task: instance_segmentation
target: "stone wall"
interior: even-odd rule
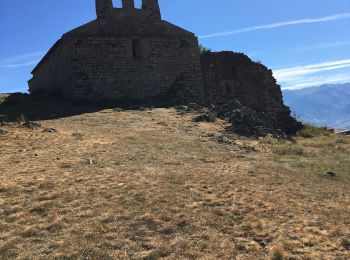
[[[30,93],[38,93],[38,92],[50,94],[56,94],[59,92],[65,92],[66,96],[70,96],[73,95],[73,91],[72,87],[74,82],[71,73],[71,57],[73,57],[75,50],[74,45],[72,41],[68,41],[62,42],[60,39],[48,52],[45,57],[49,57],[41,60],[41,61],[33,71],[33,78],[28,81]]]
[[[41,91],[47,93],[55,93],[61,90],[66,98],[72,99],[101,100],[116,100],[126,102],[148,102],[173,104],[178,103],[196,102],[203,103],[203,90],[202,75],[197,40],[193,38],[172,39],[140,38],[135,39],[106,37],[86,37],[69,39],[67,36],[62,42],[58,42],[53,51],[47,55],[33,72],[33,78],[29,82],[30,93]]]
[[[283,99],[281,89],[273,76],[272,71],[262,64],[252,61],[249,57],[241,53],[227,52],[206,52],[201,55],[201,62],[203,74],[205,101],[208,104],[222,105],[233,99],[237,99],[244,106],[264,115],[264,117],[269,119],[274,128],[281,129],[287,133],[293,133],[299,126],[295,119],[291,117],[291,110],[283,104]]]
[[[129,101],[155,101],[159,100],[178,103],[195,101],[199,102],[203,99],[202,75],[196,39],[170,39],[142,38],[132,39],[128,38],[98,37],[75,39],[75,51],[72,61],[72,76],[75,83],[73,88],[74,98],[86,98],[90,100],[103,100],[108,99]]]
[[[252,61],[249,57],[243,54],[231,52],[206,52],[201,55],[201,60],[203,73],[205,94],[207,103],[224,103],[233,97],[237,97],[243,105],[250,107],[256,110],[272,111],[280,109],[282,102],[282,94],[281,90],[272,74],[272,71],[263,65]]]
[[[194,34],[165,21],[161,20],[158,0],[142,0],[142,9],[135,9],[133,0],[122,1],[124,8],[113,8],[112,0],[96,0],[97,19],[66,33],[51,49],[33,71],[33,79],[29,81],[29,88],[31,93],[41,90],[46,93],[54,92],[51,90],[61,90],[66,98],[72,99],[103,100],[113,100],[127,102],[144,102],[168,104],[195,102],[203,103],[204,97],[200,56],[197,39]]]

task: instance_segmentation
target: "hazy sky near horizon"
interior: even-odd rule
[[[273,70],[276,77],[283,88],[299,88],[330,83],[350,82],[350,0],[205,0],[159,0],[163,19],[194,32],[199,38],[200,43],[214,51],[229,50],[245,53],[254,60],[259,60]],[[0,1],[0,92],[27,91],[27,82],[31,77],[30,72],[52,45],[66,32],[96,18],[94,0],[33,0],[29,1],[17,0],[10,1]],[[136,5],[140,6],[140,0],[136,0]],[[116,6],[120,5],[119,1],[115,1]]]

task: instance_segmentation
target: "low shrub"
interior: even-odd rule
[[[340,137],[336,139],[336,143],[339,144],[349,144],[349,139],[347,139],[343,137]]]
[[[314,138],[318,136],[329,136],[330,134],[330,133],[327,129],[319,127],[314,126],[309,124],[305,124],[303,129],[302,130],[298,132],[298,135],[305,138]]]
[[[278,139],[273,136],[270,134],[264,137],[260,137],[259,140],[261,143],[266,144],[273,145],[282,144],[284,140]]]

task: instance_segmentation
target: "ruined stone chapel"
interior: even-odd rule
[[[197,38],[193,33],[181,28],[166,21],[162,20],[158,0],[142,0],[142,8],[135,8],[134,0],[122,0],[122,8],[113,8],[113,0],[96,0],[96,7],[97,19],[70,31],[64,34],[53,46],[35,68],[32,72],[33,76],[29,83],[29,93],[62,94],[66,98],[74,100],[81,100],[100,101],[111,100],[117,102],[133,102],[171,105],[189,103],[212,104],[222,104],[234,98],[239,100],[243,105],[261,113],[268,114],[274,126],[279,127],[291,118],[289,108],[283,105],[281,90],[270,70],[262,64],[253,61],[243,54],[231,52],[200,52]]]
[[[162,20],[158,0],[143,0],[141,9],[135,8],[133,0],[122,0],[122,8],[113,8],[112,0],[96,0],[96,7],[97,19],[67,33],[55,44],[33,71],[33,79],[29,81],[30,92],[41,90],[45,92],[54,92],[58,89],[62,90],[65,97],[73,99],[83,99],[96,100],[107,99],[120,100],[124,99],[137,101],[170,98],[183,102],[190,101],[197,102],[203,99],[202,73],[197,39],[194,34]]]

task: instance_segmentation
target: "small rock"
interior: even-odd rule
[[[219,138],[218,136],[218,141],[219,143],[228,144],[232,144],[232,141],[228,138],[224,136],[220,136]]]
[[[79,133],[73,133],[72,136],[73,137],[79,140],[82,140],[83,139],[83,135]]]
[[[41,126],[41,124],[34,122],[28,121],[24,123],[22,123],[22,127],[33,130],[33,129],[38,128],[42,127]]]
[[[189,103],[188,105],[188,109],[194,111],[198,110],[202,108],[199,104],[195,103]]]
[[[217,118],[217,113],[212,111],[207,111],[209,112],[206,112],[198,116],[193,119],[194,122],[215,122]]]
[[[203,136],[206,137],[215,137],[215,134],[213,133],[207,133]]]
[[[7,119],[7,116],[4,115],[0,115],[0,122],[4,122],[7,121],[8,117]]]
[[[49,133],[53,133],[57,132],[57,130],[53,128],[47,128],[43,129],[43,132]]]
[[[257,149],[255,147],[249,146],[242,146],[241,149],[245,151],[247,153],[257,152]]]
[[[215,163],[215,161],[214,160],[210,160],[205,158],[203,158],[199,160],[203,161],[201,162],[208,163]]]
[[[121,112],[125,110],[121,108],[120,108],[113,108],[113,111],[116,112]]]
[[[96,162],[94,160],[90,159],[88,161],[87,159],[87,164],[92,165],[94,165]]]
[[[324,174],[327,176],[332,177],[336,177],[336,173],[330,171]]]
[[[176,105],[173,107],[177,110],[186,110],[187,108],[187,106],[181,105]]]
[[[7,134],[7,131],[2,129],[0,129],[0,136],[3,136]]]
[[[0,120],[0,126],[10,126],[16,124],[13,122],[1,122]]]

